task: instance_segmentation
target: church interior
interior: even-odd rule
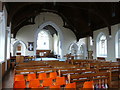
[[[15,89],[24,88],[31,88],[46,89],[50,90],[54,89],[73,90],[79,90],[88,89],[92,90],[105,89],[120,89],[120,2],[57,2],[0,2],[0,52],[1,50],[0,57],[0,89],[15,88]]]

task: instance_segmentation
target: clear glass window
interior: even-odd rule
[[[44,50],[49,49],[49,36],[47,32],[45,31],[40,31],[38,35],[37,44],[37,49],[46,49]]]
[[[105,35],[103,34],[99,37],[98,46],[98,55],[101,56],[107,56],[107,40]]]

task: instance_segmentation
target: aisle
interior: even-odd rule
[[[8,72],[5,76],[2,82],[2,87],[3,89],[8,88],[13,88],[13,81],[14,73],[12,68],[9,72],[8,70]]]

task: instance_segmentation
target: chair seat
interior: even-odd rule
[[[56,77],[56,82],[53,84],[58,85],[65,85],[66,84],[65,77]]]

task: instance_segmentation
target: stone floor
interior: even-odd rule
[[[13,88],[13,85],[14,73],[12,69],[11,70],[7,72],[7,73],[3,79],[2,83],[2,87],[3,89],[6,88]]]

